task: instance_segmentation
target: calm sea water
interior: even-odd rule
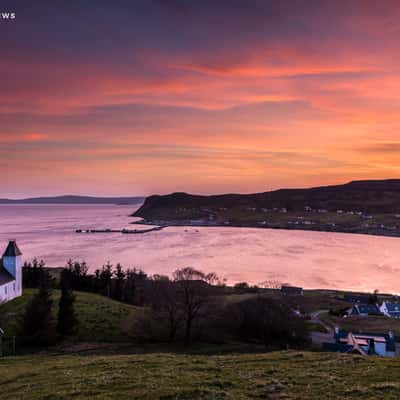
[[[0,205],[0,246],[4,247],[9,238],[17,239],[26,260],[37,257],[45,260],[48,266],[63,266],[68,259],[86,260],[93,271],[107,261],[114,263],[120,262],[126,267],[140,267],[148,273],[170,274],[174,269],[189,266],[201,269],[207,272],[214,271],[231,283],[241,281],[256,283],[271,279],[311,288],[337,288],[361,290],[371,290],[376,288],[381,291],[400,292],[400,239],[362,235],[277,230],[217,227],[197,228],[171,227],[160,231],[137,235],[109,234],[76,234],[75,229],[98,228],[117,228],[132,227],[129,223],[135,219],[128,216],[135,210],[135,206],[97,205]]]

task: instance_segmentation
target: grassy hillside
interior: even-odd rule
[[[320,187],[305,189],[283,189],[269,192],[250,194],[232,194],[205,196],[193,195],[185,193],[175,193],[161,196],[156,195],[146,198],[145,203],[132,215],[143,218],[148,224],[165,225],[228,226],[247,227],[254,227],[359,233],[393,236],[400,236],[400,180],[355,181],[342,185]]]
[[[329,211],[334,211],[341,209],[346,211],[355,210],[363,211],[367,213],[391,213],[400,212],[400,179],[355,181],[341,185],[327,186],[302,189],[282,189],[268,192],[251,194],[231,194],[204,196],[184,193],[175,193],[161,196],[157,195],[148,197],[143,205],[134,215],[146,218],[162,218],[164,212],[175,212],[179,209],[179,216],[186,212],[190,218],[195,217],[192,213],[197,209],[200,214],[206,208],[224,208],[231,209],[236,207],[275,208],[283,207],[295,211],[303,211],[306,206],[316,209],[325,209]]]
[[[209,400],[230,399],[234,400],[255,399],[358,399],[368,400],[383,399],[398,399],[400,395],[400,384],[398,379],[400,366],[400,360],[335,354],[296,352],[287,351],[264,354],[211,356],[176,355],[168,354],[90,356],[40,356],[5,358],[0,360],[0,384],[2,397],[12,400],[63,399],[173,400]]]
[[[76,292],[76,301],[75,305],[79,322],[79,327],[77,335],[73,340],[76,341],[103,341],[107,342],[126,341],[127,336],[126,332],[129,327],[129,321],[135,311],[135,307],[112,300],[105,297],[89,293]],[[23,296],[1,306],[0,307],[0,326],[6,333],[6,338],[16,334],[18,321],[24,313],[26,305],[36,292],[34,289],[25,289]],[[60,291],[54,289],[53,294],[54,301],[53,305],[54,317],[57,314]]]
[[[332,326],[338,325],[342,329],[358,332],[357,331],[376,333],[385,333],[392,331],[396,336],[400,336],[400,320],[383,316],[350,316],[346,318],[338,317],[327,314],[320,314],[320,319]]]

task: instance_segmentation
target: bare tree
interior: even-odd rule
[[[183,313],[184,329],[184,339],[186,345],[190,344],[192,337],[192,331],[194,323],[199,317],[202,310],[205,305],[210,292],[210,283],[216,280],[216,274],[206,274],[200,271],[190,267],[176,270],[173,274],[173,279],[176,283],[178,287],[179,297]]]
[[[168,336],[170,341],[173,341],[182,322],[182,311],[180,305],[177,285],[166,276],[158,275],[154,275],[152,278],[152,293],[150,301],[154,310],[164,314],[168,322]]]
[[[210,285],[224,287],[222,286],[226,286],[226,280],[225,278],[221,279],[215,272],[210,272],[212,273],[205,274],[204,277],[204,281],[208,283]]]

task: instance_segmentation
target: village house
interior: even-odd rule
[[[8,245],[0,261],[0,305],[22,295],[22,254],[17,245],[15,240],[11,240]]]
[[[378,306],[374,304],[360,304],[356,303],[350,310],[348,314],[350,316],[360,316],[377,315],[381,315],[381,311],[380,311]]]
[[[346,302],[355,303],[368,303],[370,296],[369,294],[354,294],[348,293],[343,296],[342,300]],[[341,298],[337,298],[340,299],[341,301]]]
[[[385,302],[384,301],[380,307],[380,312],[386,316],[390,317],[391,318],[400,318],[400,303]]]
[[[303,294],[303,288],[299,287],[292,286],[288,285],[283,285],[281,288],[281,292],[283,295],[302,296]]]
[[[334,328],[334,343],[323,343],[322,351],[326,351],[346,353],[354,353],[362,355],[375,355],[387,357],[394,357],[396,354],[395,338],[392,332],[385,334],[361,333],[357,333],[341,330],[337,327]]]

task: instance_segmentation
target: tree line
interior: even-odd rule
[[[78,321],[74,305],[75,299],[66,269],[61,271],[59,286],[61,290],[61,294],[58,304],[58,311],[55,319],[53,315],[53,303],[52,288],[54,285],[54,280],[50,275],[48,271],[44,269],[44,263],[41,263],[35,271],[38,277],[37,284],[38,292],[28,303],[21,321],[20,328],[20,335],[22,344],[29,346],[38,346],[55,344],[58,339],[63,339],[69,336],[73,336],[77,331],[78,325]]]
[[[91,274],[85,262],[70,261],[59,272],[60,279],[52,278],[43,261],[34,260],[25,264],[23,270],[24,287],[40,288],[37,294],[28,305],[23,324],[23,335],[31,338],[32,343],[54,342],[55,338],[65,338],[74,334],[78,326],[78,319],[74,307],[74,291],[84,291],[99,294],[123,302],[140,306],[131,325],[129,338],[138,342],[176,342],[190,345],[194,340],[219,343],[230,341],[242,341],[250,343],[261,343],[268,347],[302,346],[307,342],[308,336],[305,321],[294,314],[292,305],[282,299],[278,300],[264,296],[258,292],[259,288],[241,283],[230,289],[215,273],[206,273],[190,267],[175,270],[171,277],[162,275],[148,275],[138,268],[126,269],[121,265],[106,264]],[[51,309],[52,305],[51,291],[54,287],[62,290],[56,324],[52,319]],[[233,295],[251,292],[251,297]]]
[[[44,277],[50,271],[54,271],[53,276],[57,276],[59,271],[65,275],[65,279],[72,290],[88,292],[99,294],[125,303],[137,305],[142,305],[144,300],[143,290],[148,277],[146,273],[137,268],[129,268],[125,270],[120,263],[115,266],[108,262],[99,269],[96,269],[93,274],[89,274],[89,268],[85,261],[82,262],[69,260],[64,268],[51,270],[47,269],[43,260],[34,259],[33,261],[24,263],[23,268],[23,286],[27,288],[38,288]],[[51,288],[60,288],[59,279],[52,279],[50,283]]]

